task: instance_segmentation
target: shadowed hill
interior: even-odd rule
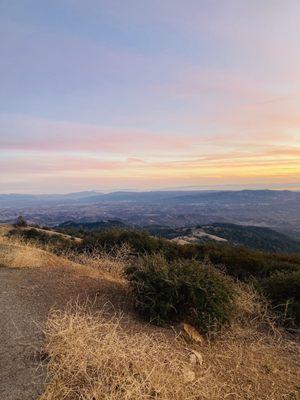
[[[202,226],[202,229],[206,232],[223,238],[235,245],[240,245],[260,250],[278,253],[300,253],[300,241],[294,240],[290,237],[269,228],[253,226],[245,226],[233,224],[219,223],[215,223],[209,226]]]

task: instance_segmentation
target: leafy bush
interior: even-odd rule
[[[263,293],[272,303],[276,307],[277,311],[285,311],[284,307],[279,305],[286,304],[289,300],[288,312],[289,318],[293,318],[296,323],[299,323],[300,318],[295,316],[299,312],[297,308],[297,298],[289,301],[292,297],[289,290],[288,285],[291,284],[291,291],[294,284],[292,280],[288,281],[288,276],[293,276],[300,272],[300,256],[288,254],[275,254],[254,250],[239,246],[234,246],[227,244],[210,243],[204,244],[193,244],[179,245],[173,242],[151,236],[146,232],[140,231],[115,229],[86,236],[82,243],[77,249],[78,252],[98,248],[110,248],[116,246],[120,246],[123,242],[129,243],[134,253],[141,256],[152,255],[159,253],[165,257],[165,263],[175,265],[183,263],[193,265],[196,259],[200,263],[204,263],[207,258],[218,268],[225,270],[226,274],[239,280],[246,282],[254,282],[257,289]],[[275,287],[275,282],[280,278],[274,278],[278,274],[284,276],[286,290],[281,290],[279,299],[279,293]],[[158,318],[156,313],[152,318]]]
[[[300,255],[273,254],[260,251],[254,250],[239,246],[234,246],[227,244],[210,243],[204,244],[192,244],[180,245],[162,238],[153,237],[145,231],[117,229],[111,229],[100,232],[84,233],[83,242],[78,246],[78,251],[85,251],[89,249],[99,248],[104,249],[122,245],[124,242],[129,244],[135,254],[140,255],[162,253],[168,260],[185,259],[190,260],[195,259],[202,261],[208,258],[215,265],[221,265],[226,268],[227,274],[243,281],[253,277],[260,279],[268,277],[278,272],[292,272],[300,269]]]
[[[225,323],[229,322],[234,310],[234,290],[233,285],[222,273],[211,266],[194,260],[175,260],[170,262],[162,255],[147,255],[137,259],[134,265],[127,268],[125,272],[131,284],[135,298],[137,307],[146,318],[155,323],[160,324],[179,321],[184,321],[190,323],[204,332],[218,328]]]
[[[217,268],[224,270],[228,275],[244,282],[254,282],[258,290],[263,292],[278,310],[284,308],[278,304],[285,304],[291,298],[289,289],[282,291],[280,300],[277,299],[278,294],[274,287],[271,291],[270,285],[273,281],[273,275],[284,274],[287,286],[289,282],[287,276],[295,274],[300,270],[300,254],[275,254],[254,250],[239,246],[215,243],[180,245],[162,238],[153,237],[145,231],[118,228],[97,232],[82,232],[82,243],[72,243],[61,238],[50,237],[39,238],[39,242],[44,242],[53,245],[55,253],[59,253],[71,247],[75,252],[86,254],[92,253],[96,250],[105,251],[122,246],[125,242],[129,245],[135,255],[140,256],[153,255],[159,253],[164,256],[168,263],[179,264],[185,259],[187,264],[194,264],[196,259],[201,264],[208,258]],[[297,312],[296,299],[288,306],[289,315],[293,317],[295,322],[300,320],[294,317]],[[23,233],[28,237],[36,235],[36,233]],[[295,284],[291,281],[291,285]]]
[[[296,324],[296,325],[300,323],[300,271],[296,271],[289,273],[280,273],[273,275],[262,282],[262,286],[266,296],[270,299],[274,307],[274,310],[278,312],[289,324]]]
[[[82,250],[86,251],[87,250],[97,248],[105,249],[121,245],[125,243],[129,244],[135,253],[139,255],[146,254],[152,254],[158,252],[166,252],[168,247],[173,244],[164,239],[158,239],[150,235],[144,231],[117,229],[109,229],[101,232],[94,232],[86,234],[82,243],[79,247],[79,251]]]

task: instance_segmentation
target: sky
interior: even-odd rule
[[[0,0],[0,193],[62,193],[86,190],[111,191],[115,190],[192,189],[242,189],[247,188],[300,189],[300,0],[292,0],[50,0]]]

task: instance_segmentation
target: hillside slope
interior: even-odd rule
[[[210,241],[215,241],[220,243],[225,242],[235,245],[243,246],[258,250],[277,253],[300,253],[300,241],[270,228],[248,225],[240,225],[229,223],[214,223],[207,225],[202,225],[186,227],[176,227],[156,225],[139,228],[134,228],[148,231],[151,235],[163,237],[174,241],[180,244],[191,243],[204,243]],[[72,234],[78,234],[81,232],[100,232],[109,229],[132,229],[132,226],[119,220],[109,220],[105,221],[102,220],[94,222],[85,222],[67,221],[59,225],[56,230]]]
[[[152,234],[174,240],[178,243],[204,243],[209,241],[222,242],[226,242],[234,245],[243,246],[257,250],[278,253],[300,253],[300,241],[294,239],[284,234],[272,229],[263,227],[247,225],[240,225],[229,223],[213,223],[208,225],[200,225],[188,227],[176,228],[165,226],[149,226],[144,228]]]
[[[253,226],[247,226],[224,223],[215,223],[208,226],[202,226],[203,230],[208,233],[225,239],[229,242],[235,245],[240,245],[259,250],[278,253],[300,253],[300,242],[291,238],[290,237],[269,228]]]
[[[177,326],[171,329],[153,326],[137,317],[131,305],[131,295],[124,280],[108,273],[103,256],[97,264],[85,260],[85,264],[76,263],[33,246],[5,238],[0,238],[0,322],[2,337],[0,344],[1,363],[0,367],[0,398],[11,400],[32,400],[41,395],[41,400],[84,399],[103,400],[103,389],[107,390],[107,400],[155,398],[153,393],[160,393],[158,399],[193,400],[200,398],[207,400],[239,399],[258,400],[269,400],[296,399],[299,394],[298,375],[300,369],[297,335],[289,336],[276,328],[266,312],[265,306],[254,293],[240,288],[237,315],[233,323],[212,340],[202,337],[201,344],[182,339],[182,333]],[[42,360],[42,368],[35,369]],[[162,379],[166,377],[166,385],[162,385]],[[70,301],[78,305],[69,307]],[[42,333],[45,328],[46,338]]]

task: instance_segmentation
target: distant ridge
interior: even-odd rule
[[[203,191],[199,190],[181,191],[146,191],[142,192],[126,191],[119,191],[108,193],[101,193],[94,191],[89,191],[77,192],[66,194],[44,194],[40,195],[22,194],[0,194],[0,207],[11,206],[28,205],[33,204],[62,203],[68,203],[72,202],[85,204],[86,203],[109,202],[132,202],[147,203],[151,202],[158,203],[164,202],[179,203],[195,203],[203,201],[224,202],[238,202],[243,201],[247,203],[251,203],[259,201],[300,201],[300,192],[287,190],[251,190],[229,191]]]

